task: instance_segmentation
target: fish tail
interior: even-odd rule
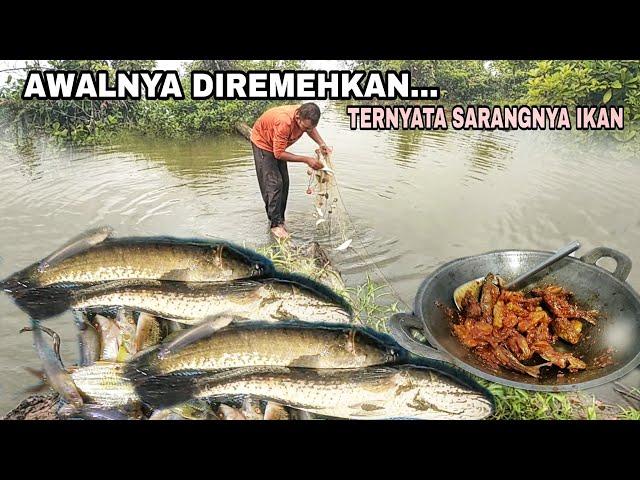
[[[155,409],[168,407],[189,401],[196,397],[202,388],[200,384],[203,376],[211,376],[211,373],[206,374],[201,371],[182,370],[168,374],[156,375],[146,375],[141,372],[136,372],[132,366],[125,369],[125,378],[133,381],[136,392],[142,402]]]
[[[20,296],[31,287],[30,287],[29,283],[20,280],[15,274],[0,281],[0,289],[6,292],[14,298]]]
[[[129,366],[125,371],[125,378],[133,382],[137,394],[142,402],[153,408],[165,408],[189,401],[200,396],[207,388],[257,373],[288,370],[284,367],[257,366],[208,371],[202,370],[181,370],[166,374],[154,375],[146,375],[142,372],[133,371],[135,367]]]
[[[60,314],[70,308],[71,300],[70,292],[66,288],[50,287],[38,287],[34,288],[27,288],[19,295],[14,295],[14,301],[17,306],[35,320],[44,320]]]

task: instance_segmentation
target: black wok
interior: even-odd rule
[[[458,259],[441,266],[424,280],[417,292],[413,314],[396,314],[388,321],[392,336],[405,348],[416,355],[449,362],[482,378],[505,385],[536,391],[565,391],[591,388],[620,378],[640,364],[640,297],[625,281],[631,271],[631,260],[625,255],[613,249],[598,247],[580,258],[568,257],[542,271],[531,279],[525,290],[547,284],[558,284],[574,293],[576,302],[583,308],[600,311],[596,325],[585,324],[581,341],[575,347],[558,340],[555,347],[572,353],[587,363],[587,370],[557,376],[557,367],[543,367],[541,378],[537,379],[521,373],[501,368],[497,372],[486,365],[452,335],[449,320],[442,308],[435,305],[440,301],[444,306],[455,308],[452,297],[454,289],[465,282],[485,275],[490,272],[501,275],[508,282],[550,256],[553,252],[508,250],[498,251]],[[611,348],[613,363],[602,368],[593,367],[595,359]],[[595,265],[604,256],[616,260],[616,270],[612,273]],[[411,329],[418,329],[424,333],[431,347],[416,340],[411,334]]]

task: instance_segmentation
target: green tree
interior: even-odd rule
[[[489,63],[488,67],[494,76],[497,83],[497,94],[500,100],[518,101],[527,94],[527,83],[531,70],[536,66],[537,62],[529,60],[497,60]]]
[[[588,60],[586,61],[540,61],[530,73],[530,78],[527,83],[527,90],[526,99],[531,102],[542,103],[574,105],[622,105],[626,107],[626,113],[631,121],[640,120],[640,62],[633,60]]]

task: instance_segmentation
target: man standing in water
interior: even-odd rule
[[[316,128],[320,118],[320,108],[314,103],[307,103],[302,105],[288,105],[272,108],[266,111],[254,124],[251,135],[251,139],[258,182],[269,220],[271,224],[271,232],[277,238],[288,238],[289,234],[285,226],[285,214],[289,185],[287,162],[301,162],[316,170],[323,167],[322,163],[314,157],[302,156],[285,151],[305,133],[319,145],[322,153],[327,154],[330,150],[321,137]]]

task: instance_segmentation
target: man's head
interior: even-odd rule
[[[295,115],[295,119],[300,129],[307,133],[312,131],[317,125],[319,121],[320,117],[320,110],[318,106],[314,103],[305,103],[297,109]]]

